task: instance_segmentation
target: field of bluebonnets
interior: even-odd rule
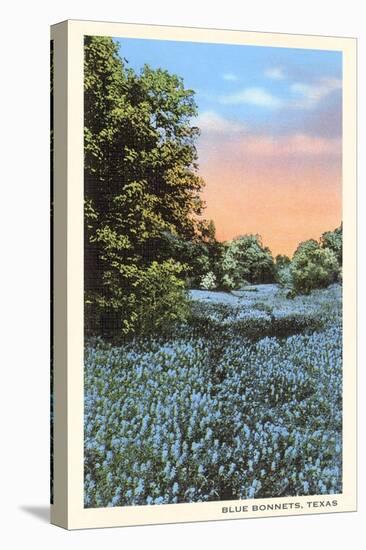
[[[249,286],[242,292],[218,292],[199,290],[189,292],[193,311],[188,321],[168,337],[137,339],[118,347],[98,339],[89,339],[85,351],[85,507],[136,505],[337,493],[342,491],[341,431],[342,425],[342,348],[341,287],[338,283],[288,300],[286,290],[275,284]]]

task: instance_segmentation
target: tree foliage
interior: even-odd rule
[[[291,266],[291,259],[286,255],[278,254],[275,258],[275,279],[277,283],[284,287],[290,287],[292,283]]]
[[[273,282],[274,278],[274,263],[272,255],[268,247],[263,247],[260,235],[245,235],[227,242],[224,249],[222,266],[224,274],[223,277],[223,285],[229,289],[236,289],[248,283],[266,283]]]
[[[342,266],[343,260],[343,253],[342,255],[343,247],[342,245],[343,241],[343,228],[342,223],[339,227],[332,231],[328,231],[322,234],[320,240],[322,247],[332,250],[335,254],[338,262],[340,266]]]
[[[202,278],[200,284],[201,289],[206,290],[213,290],[217,288],[217,284],[216,277],[214,273],[210,271],[205,275]]]
[[[118,330],[126,334],[133,333],[148,322],[155,323],[157,317],[147,305],[152,273],[166,275],[177,298],[177,310],[184,311],[184,296],[180,279],[185,264],[164,255],[165,235],[169,234],[182,241],[193,239],[199,229],[198,217],[204,206],[199,194],[204,184],[197,172],[195,140],[200,130],[189,122],[197,113],[193,91],[185,89],[182,79],[161,69],[153,70],[146,64],[138,75],[119,55],[117,46],[111,38],[87,36],[85,41],[84,83],[85,215],[85,297],[90,319],[97,329],[101,326]],[[155,305],[160,297],[164,303],[166,289],[156,286]],[[174,304],[172,300],[171,313],[174,318]],[[160,309],[152,306],[155,312]]]
[[[329,248],[323,248],[316,240],[308,240],[299,245],[294,255],[292,262],[292,281],[295,292],[307,294],[312,290],[318,288],[323,288],[338,280],[339,266],[335,252]]]
[[[307,293],[316,288],[323,288],[334,282],[341,281],[342,257],[342,223],[339,227],[332,231],[327,231],[321,235],[319,242],[313,239],[300,243],[294,254],[292,262],[289,268],[283,268],[280,272],[280,280],[287,282],[287,286],[291,286],[296,293]]]
[[[279,254],[275,257],[275,262],[276,270],[283,269],[281,268],[288,266],[289,264],[290,266],[291,260],[287,255],[283,255]]]

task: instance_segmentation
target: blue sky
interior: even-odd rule
[[[182,77],[186,87],[194,89],[200,114],[209,113],[225,120],[234,121],[250,127],[253,132],[262,132],[265,127],[278,134],[293,132],[295,128],[312,135],[341,135],[340,114],[342,63],[341,53],[332,51],[261,47],[255,46],[197,43],[189,42],[137,39],[116,39],[120,48],[120,54],[128,60],[131,67],[139,71],[145,62],[154,68],[161,67]],[[324,119],[326,115],[328,124],[319,124],[319,118]],[[294,113],[296,113],[296,120],[294,125]]]

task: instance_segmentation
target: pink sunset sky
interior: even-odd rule
[[[199,147],[200,172],[206,183],[203,195],[206,205],[204,216],[215,221],[218,240],[229,240],[244,233],[260,233],[265,245],[269,247],[274,255],[282,253],[291,256],[299,243],[310,238],[318,239],[323,232],[337,227],[341,221],[341,142],[340,138],[316,137],[298,133],[287,136],[251,135],[245,131],[229,134],[221,129],[215,116],[207,114],[201,121],[202,132]]]

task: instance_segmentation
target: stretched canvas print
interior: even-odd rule
[[[51,522],[68,529],[347,511],[356,510],[356,385],[355,322],[356,106],[355,39],[94,22],[67,21],[51,27],[52,328],[51,333]]]

